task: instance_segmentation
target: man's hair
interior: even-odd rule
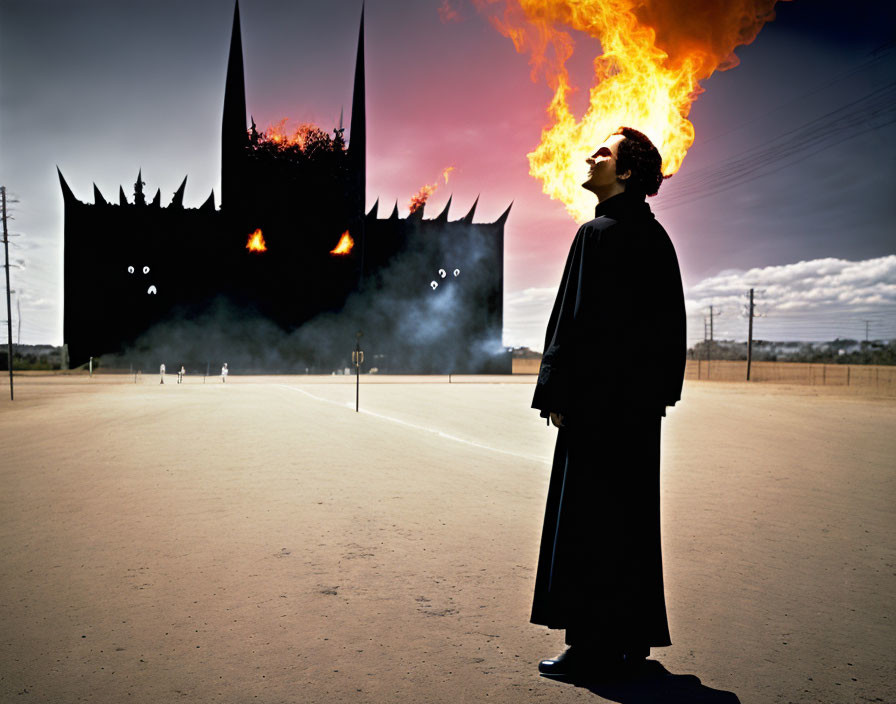
[[[632,128],[622,126],[613,134],[625,136],[624,140],[619,144],[616,162],[617,174],[630,170],[632,175],[626,182],[626,192],[635,194],[643,197],[656,195],[664,178],[661,169],[662,159],[658,151],[648,137],[641,132]]]

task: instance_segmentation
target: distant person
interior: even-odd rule
[[[160,366],[160,384],[164,384],[164,380],[165,376],[166,368],[164,363],[163,362]]]
[[[537,570],[531,622],[565,630],[566,652],[539,664],[539,672],[548,675],[609,675],[638,666],[649,654],[651,648],[671,645],[664,596],[660,534],[660,428],[665,409],[680,400],[686,355],[685,312],[681,279],[675,250],[665,230],[655,219],[644,197],[656,194],[662,182],[660,154],[645,134],[624,126],[605,140],[586,161],[590,167],[583,187],[597,196],[595,218],[579,228],[571,247],[547,329],[542,360],[532,406],[558,428]]]
[[[221,372],[222,383],[226,383],[226,379],[228,375],[229,372],[227,363],[224,363],[222,367]]]
[[[185,374],[185,368],[182,364],[178,372],[178,382],[176,383],[180,384],[183,383],[183,379]]]

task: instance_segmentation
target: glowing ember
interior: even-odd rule
[[[423,206],[424,206],[428,199],[435,191],[439,187],[438,179],[436,182],[424,185],[411,199],[409,203],[409,213],[413,213]],[[455,166],[448,166],[443,169],[441,175],[447,185],[450,173],[455,170]]]
[[[311,123],[301,123],[290,133],[287,129],[288,118],[283,118],[278,122],[269,126],[263,133],[263,139],[282,147],[297,147],[303,151],[308,142],[318,138],[321,132],[320,128]]]
[[[246,246],[246,248],[252,252],[263,252],[267,251],[266,244],[262,235],[262,229],[256,229],[254,233],[250,234]]]
[[[530,54],[533,81],[542,73],[555,94],[547,109],[551,124],[542,131],[541,142],[529,156],[530,174],[542,181],[544,193],[563,202],[572,216],[581,222],[592,216],[593,199],[579,187],[588,175],[584,157],[622,124],[646,132],[664,157],[663,173],[669,176],[678,170],[695,136],[693,125],[686,118],[701,89],[699,83],[717,70],[731,69],[739,63],[733,48],[753,41],[765,23],[774,18],[774,0],[509,0],[473,0],[482,11],[503,6],[503,16],[491,15],[493,26],[513,41],[518,52]],[[575,50],[574,38],[561,27],[581,31],[599,40],[602,52],[594,61],[595,79],[589,93],[589,106],[579,121],[571,112],[566,97],[574,90],[565,65]]]
[[[429,184],[423,186],[411,199],[409,206],[409,212],[413,213],[425,204],[428,199],[436,189],[438,184]]]
[[[351,252],[354,245],[354,241],[347,229],[342,235],[336,247],[328,253],[332,255],[337,256],[343,256],[347,255]]]

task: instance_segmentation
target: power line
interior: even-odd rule
[[[896,48],[896,41],[888,41],[870,51],[856,64],[842,69],[825,80],[816,84],[813,88],[802,94],[762,113],[754,118],[744,121],[723,132],[701,140],[701,144],[710,143],[744,128],[795,104],[804,104],[806,99],[829,89],[836,84],[859,74],[864,74],[884,61],[890,59],[892,51]]]
[[[880,129],[896,122],[896,81],[872,91],[864,96],[784,133],[773,139],[763,147],[747,151],[725,161],[721,166],[701,170],[684,176],[676,182],[673,192],[674,200],[665,202],[663,210],[673,209],[730,189],[761,177],[765,177],[799,162],[820,151],[823,146],[834,142],[841,143],[869,132]]]

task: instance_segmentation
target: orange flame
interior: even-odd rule
[[[547,108],[551,123],[542,132],[540,144],[528,155],[531,175],[541,180],[545,194],[564,203],[569,213],[578,221],[587,220],[593,212],[593,199],[579,187],[588,174],[584,160],[605,138],[623,124],[647,133],[663,156],[663,174],[676,173],[695,137],[694,127],[687,119],[691,105],[702,90],[699,83],[717,70],[731,69],[739,63],[733,48],[753,41],[764,24],[774,18],[774,0],[539,0],[473,0],[481,11],[502,4],[504,11],[502,18],[492,13],[491,23],[513,42],[518,52],[530,54],[533,81],[542,73],[555,93]],[[589,92],[589,106],[580,120],[573,115],[566,98],[574,90],[565,65],[576,47],[572,35],[560,27],[581,31],[599,40],[603,52],[594,59],[594,83]]]
[[[246,247],[248,249],[252,252],[263,252],[268,251],[263,237],[261,229],[256,229],[253,233],[249,235]]]
[[[423,185],[420,190],[411,199],[409,205],[409,212],[413,213],[423,206],[439,185],[436,183]]]
[[[263,136],[266,141],[271,142],[279,146],[286,147],[296,146],[303,151],[312,134],[321,130],[313,123],[302,123],[298,125],[292,133],[288,132],[286,126],[289,118],[283,118],[275,124],[270,125],[264,132]]]
[[[409,212],[412,214],[420,208],[425,205],[428,199],[435,191],[439,187],[438,179],[435,183],[423,185],[418,192],[411,199],[409,203]],[[447,185],[450,173],[455,170],[455,166],[448,166],[443,169],[441,175]]]
[[[347,255],[351,252],[354,245],[354,241],[347,229],[342,235],[336,247],[328,253],[332,255],[339,256],[343,256]]]

